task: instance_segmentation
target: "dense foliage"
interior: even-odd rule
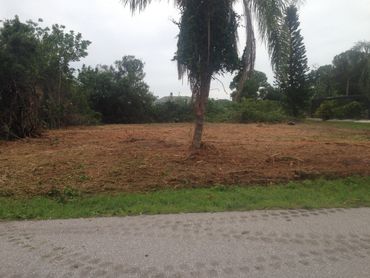
[[[187,71],[192,86],[198,86],[197,82],[201,82],[203,71],[207,71],[210,75],[225,71],[232,71],[236,68],[239,61],[237,47],[237,28],[238,26],[236,13],[233,11],[231,2],[227,0],[208,0],[204,1],[194,0],[189,0],[180,5],[181,19],[178,25],[180,30],[178,39],[177,50],[175,57],[179,65],[181,75]]]
[[[370,117],[370,42],[361,41],[357,43],[353,48],[337,55],[334,57],[332,65],[325,65],[311,71],[309,75],[309,81],[314,100],[312,108],[313,113],[320,107],[316,115],[324,115],[323,118],[327,118],[326,114],[331,116],[328,118],[341,118],[346,117],[350,118],[361,117]],[[329,108],[334,106],[340,110],[343,105],[353,106],[354,101],[360,104],[358,113],[335,113],[321,112],[331,110]],[[322,103],[326,101],[335,100],[335,101],[327,103]],[[321,102],[323,107],[320,106]]]
[[[314,93],[314,97],[321,97],[345,95],[349,96],[354,95],[362,95],[370,97],[370,42],[358,42],[353,48],[337,55],[334,57],[332,65],[325,65],[311,71],[309,75],[310,84]]]
[[[0,137],[7,139],[19,138],[39,135],[44,128],[58,128],[63,126],[105,123],[179,122],[188,122],[194,119],[191,99],[178,97],[164,101],[159,101],[150,93],[148,85],[144,81],[144,63],[133,56],[125,56],[111,65],[99,65],[95,67],[83,66],[78,72],[70,66],[71,62],[78,61],[87,55],[87,48],[90,42],[82,39],[82,34],[76,34],[72,31],[66,32],[64,26],[55,24],[50,28],[39,27],[39,23],[31,22],[23,23],[17,18],[5,21],[3,26],[0,30],[0,74],[1,81],[0,86]],[[211,100],[209,104],[209,110],[206,116],[208,121],[225,122],[240,122],[261,121],[263,112],[259,113],[254,104],[242,102],[237,104],[227,100]],[[269,87],[265,73],[255,72],[255,79],[247,90],[249,92],[264,86]],[[249,107],[260,116],[247,116],[246,111]]]
[[[175,99],[170,99],[164,102],[155,102],[153,109],[154,113],[153,117],[153,121],[162,123],[165,122],[189,122],[194,120],[192,110],[192,106],[190,100],[186,98],[173,98]]]
[[[260,122],[275,123],[282,122],[288,119],[288,117],[284,110],[283,106],[279,102],[267,100],[258,100],[248,99],[241,103],[238,114],[238,119],[237,117],[238,122],[245,123]]]
[[[33,24],[23,24],[19,22],[18,17],[13,20],[5,21],[3,27],[0,32],[0,137],[8,138],[29,136],[38,134],[40,130],[41,121],[38,115],[40,104],[40,87],[37,86],[39,82],[39,71],[37,66],[40,43],[35,35],[36,31]]]
[[[120,60],[116,61],[113,66],[101,65],[94,68],[83,66],[79,73],[78,78],[82,90],[88,97],[93,110],[101,114],[103,123],[134,123],[147,122],[151,121],[153,117],[152,112],[152,108],[155,98],[149,91],[149,87],[144,81],[145,74],[143,62],[133,56],[125,56]]]
[[[282,104],[278,101],[248,98],[247,98],[238,102],[223,100],[210,100],[206,116],[207,121],[212,122],[225,122],[248,123],[260,123],[258,122],[274,123],[283,122],[289,119],[289,117],[286,113]]]
[[[234,91],[231,96],[234,101],[240,101],[244,98],[263,98],[267,97],[267,94],[271,93],[272,87],[268,82],[266,74],[260,71],[254,70],[250,75],[249,79],[244,82],[242,89],[238,90],[241,77],[243,71],[238,71],[230,84],[230,89]]]
[[[73,124],[77,114],[86,113],[92,113],[87,104],[86,100],[76,89],[77,84],[73,76],[74,69],[70,67],[70,63],[79,60],[87,55],[86,50],[90,42],[82,39],[81,33],[76,34],[72,31],[66,32],[64,26],[55,24],[51,28],[42,28],[37,23],[30,21],[26,23],[20,22],[19,17],[10,20],[6,20],[0,30],[0,136],[7,139],[38,135],[43,127],[59,127],[66,124]]]
[[[323,101],[315,113],[315,116],[324,119],[322,120],[337,119],[359,119],[365,117],[364,112],[364,108],[362,104],[356,101],[354,101],[347,103],[341,103],[340,101],[332,100]]]
[[[148,85],[143,81],[145,76],[143,62],[132,56],[126,56],[115,62],[113,66],[98,66],[94,68],[83,66],[78,75],[75,69],[71,66],[71,62],[76,62],[87,56],[87,48],[90,42],[82,39],[82,35],[73,31],[66,31],[66,26],[55,24],[51,27],[40,27],[39,23],[30,21],[23,23],[17,18],[6,20],[0,30],[0,138],[9,139],[38,136],[44,128],[57,128],[69,125],[97,124],[101,121],[105,123],[131,123],[156,121],[160,118],[158,113],[167,113],[153,107],[155,98],[149,91]]]
[[[70,64],[87,56],[87,48],[91,42],[82,39],[82,35],[73,31],[67,31],[65,26],[56,24],[50,27],[41,27],[39,23],[29,21],[25,23],[16,18],[4,21],[0,31],[0,138],[11,139],[39,135],[44,128],[58,128],[63,126],[107,123],[182,122],[194,121],[194,99],[177,97],[164,100],[156,100],[145,81],[144,63],[133,56],[125,56],[112,65],[84,66],[78,72]],[[306,107],[308,92],[307,87],[312,97],[311,111],[313,115],[326,119],[335,118],[361,118],[370,116],[370,42],[359,42],[351,49],[336,56],[332,65],[323,66],[313,71],[306,77],[307,61],[298,22],[297,10],[293,7],[288,7],[284,25],[287,31],[283,36],[288,36],[285,52],[280,43],[281,62],[285,60],[285,64],[277,64],[275,68],[279,88],[269,85],[265,73],[253,70],[244,81],[245,70],[244,57],[238,60],[234,38],[237,25],[237,16],[230,7],[226,13],[215,7],[208,12],[205,5],[210,2],[189,2],[189,6],[182,8],[182,20],[179,24],[180,32],[176,57],[182,70],[189,72],[189,79],[194,78],[194,85],[204,72],[191,55],[192,51],[200,51],[192,40],[199,39],[208,44],[210,38],[194,31],[197,25],[204,23],[204,19],[190,17],[191,13],[198,7],[197,13],[209,13],[212,20],[226,15],[231,17],[220,25],[209,26],[214,45],[207,53],[207,64],[212,67],[206,75],[210,78],[213,73],[228,71],[235,68],[239,69],[231,84],[233,102],[226,100],[210,100],[205,117],[208,122],[277,122],[286,120],[289,114],[295,116],[301,113],[308,113]],[[205,54],[198,53],[198,58]],[[221,43],[222,38],[228,42]]]

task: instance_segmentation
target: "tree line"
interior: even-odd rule
[[[39,135],[43,128],[55,128],[75,124],[92,124],[101,121],[105,123],[131,123],[169,120],[161,114],[171,109],[181,108],[178,103],[154,106],[154,98],[144,80],[143,62],[134,57],[127,56],[111,65],[99,65],[94,68],[85,66],[79,71],[70,65],[87,56],[87,49],[91,42],[83,39],[81,34],[66,30],[65,26],[56,24],[44,28],[38,23],[30,21],[22,22],[16,17],[13,19],[4,21],[0,31],[0,71],[1,81],[0,90],[1,94],[0,103],[0,137],[8,139]],[[223,0],[211,1],[190,1],[178,3],[182,17],[178,25],[180,30],[177,51],[174,59],[178,61],[180,75],[187,73],[193,94],[196,125],[193,147],[199,147],[201,138],[205,109],[208,99],[210,83],[214,74],[232,71],[246,61],[238,59],[236,41],[236,34],[239,23],[237,14],[233,10],[231,2]],[[262,32],[270,39],[269,31],[273,32],[278,26],[263,16],[259,19],[267,29]],[[256,2],[254,8],[248,4],[246,8],[251,12],[265,9],[268,3]],[[275,4],[270,16],[279,15],[282,7]],[[131,2],[132,8],[144,7],[147,2]],[[204,22],[203,14],[209,20]],[[244,78],[245,67],[243,69],[242,78]],[[244,58],[249,55],[245,50]],[[255,51],[253,46],[250,51]],[[271,46],[271,52],[275,47]]]
[[[362,95],[370,97],[370,41],[359,41],[352,48],[335,56],[331,64],[321,66],[311,71],[309,75],[310,82],[314,93],[314,97],[324,97],[345,96]]]
[[[143,62],[132,56],[125,56],[110,66],[100,65],[94,68],[84,66],[79,71],[72,67],[71,63],[76,62],[87,56],[87,49],[91,42],[83,39],[81,34],[73,31],[67,31],[65,26],[56,24],[45,28],[40,26],[41,19],[37,23],[32,21],[22,22],[16,17],[13,19],[5,20],[0,30],[0,138],[10,139],[37,136],[46,128],[58,128],[69,125],[95,124],[99,122],[108,123],[132,123],[152,121],[155,119],[153,104],[155,98],[149,91],[149,87],[143,80],[145,76]]]
[[[313,99],[311,109],[311,113],[324,119],[337,118],[370,118],[370,41],[359,41],[350,49],[335,56],[331,64],[321,66],[313,70],[308,74],[308,78]]]
[[[13,19],[4,21],[0,33],[0,136],[8,139],[39,135],[43,127],[55,128],[72,122],[75,113],[79,113],[85,99],[80,95],[74,75],[75,70],[69,64],[79,60],[87,55],[86,50],[90,42],[82,39],[82,35],[71,31],[66,33],[65,26],[56,24],[51,27],[43,28],[33,21],[21,22],[17,16]],[[83,111],[87,114],[93,111]]]
[[[275,122],[292,117],[301,117],[310,113],[312,99],[345,95],[350,96],[361,95],[369,99],[369,42],[360,42],[352,49],[335,57],[332,64],[309,71],[305,47],[301,33],[297,8],[288,1],[244,1],[247,41],[242,57],[238,57],[236,40],[240,17],[234,12],[231,0],[195,1],[177,2],[181,14],[177,50],[174,58],[178,63],[180,77],[187,74],[192,92],[192,103],[174,98],[164,103],[157,102],[145,81],[144,63],[133,56],[126,56],[110,65],[84,66],[78,70],[70,65],[87,56],[87,49],[91,42],[83,39],[81,34],[73,31],[67,31],[65,26],[56,24],[49,27],[42,27],[34,21],[21,22],[18,17],[4,21],[0,31],[0,138],[12,139],[39,135],[44,128],[57,128],[69,125],[78,125],[102,123],[131,123],[181,121],[196,121],[192,147],[200,148],[204,117],[211,121],[236,121],[240,122],[261,121]],[[258,30],[267,41],[276,82],[270,85],[265,74],[254,69],[255,41],[252,20],[256,17],[260,24]],[[217,73],[221,74],[226,72],[236,72],[230,86],[233,102],[208,100],[211,81]],[[124,0],[134,10],[143,8],[151,1]],[[330,105],[319,103],[317,111],[335,110],[332,101]],[[351,114],[346,112],[357,107],[353,103],[341,111],[342,115]],[[265,15],[266,7],[272,8]]]
[[[267,82],[267,76],[262,72],[253,70],[241,89],[238,90],[242,68],[236,75],[230,85],[230,89],[233,90],[232,97],[234,101],[241,101],[245,99],[254,99],[276,101],[284,108],[285,113],[293,117],[310,116],[320,117],[324,119],[337,118],[370,118],[370,41],[359,41],[350,49],[335,56],[332,63],[310,70],[308,66],[305,47],[300,30],[298,11],[293,4],[286,8],[280,35],[281,47],[277,63],[274,68],[275,76],[274,87]]]

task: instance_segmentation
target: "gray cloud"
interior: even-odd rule
[[[167,95],[171,92],[190,95],[186,80],[182,81],[177,80],[176,63],[171,61],[176,49],[176,36],[178,32],[177,26],[172,23],[170,19],[178,19],[178,12],[172,4],[167,1],[155,2],[143,12],[134,15],[117,0],[56,0],[52,1],[48,0],[0,0],[0,19],[11,18],[18,14],[22,20],[43,18],[46,25],[57,23],[64,24],[68,28],[82,33],[84,38],[93,42],[89,49],[89,56],[82,61],[77,66],[83,63],[93,66],[97,64],[109,64],[125,55],[134,55],[145,62],[146,80],[154,94],[160,96]],[[356,41],[363,40],[370,40],[370,0],[353,0],[349,4],[348,0],[309,0],[301,8],[301,27],[305,40],[310,65],[321,65],[329,63],[335,55],[353,46]],[[263,43],[259,43],[258,47],[256,68],[267,73],[271,82],[273,77],[267,53]],[[227,98],[228,94],[224,92],[221,85],[215,81],[212,86],[211,96],[218,98]],[[229,74],[220,78],[227,88],[231,78]],[[240,44],[244,41],[244,34],[241,30],[240,37]],[[237,5],[237,10],[242,12],[241,6]]]

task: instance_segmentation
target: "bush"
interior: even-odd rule
[[[206,121],[209,122],[230,122],[235,121],[238,110],[238,104],[234,102],[227,100],[218,100],[210,99],[207,105],[206,117]]]
[[[261,122],[276,123],[284,121],[288,119],[288,117],[285,113],[283,108],[280,103],[276,101],[264,100],[256,100],[248,99],[239,104],[240,106],[237,121],[244,123],[257,122]]]
[[[363,107],[359,102],[355,101],[353,101],[347,104],[341,104],[336,101],[332,100],[330,101],[324,101],[315,112],[315,116],[320,118],[324,120],[335,119],[357,119],[361,118],[365,111]]]
[[[63,110],[63,122],[65,126],[74,125],[96,125],[101,123],[102,116],[101,113],[94,111],[90,106],[88,101],[88,97],[84,91],[79,88],[74,88],[70,93],[70,101],[64,105]]]
[[[315,113],[315,117],[321,118],[323,120],[328,120],[332,118],[333,118],[334,114],[334,111],[333,111],[336,106],[336,102],[334,101],[325,101],[323,102],[322,102],[318,109],[317,109]]]
[[[174,101],[168,101],[161,103],[154,103],[153,114],[154,112],[153,121],[156,122],[189,122],[193,120],[193,116],[192,105],[186,100],[182,100],[181,99]]]
[[[342,119],[359,119],[362,117],[362,113],[364,109],[360,103],[356,101],[354,101],[347,104],[333,109],[334,115],[335,118]]]

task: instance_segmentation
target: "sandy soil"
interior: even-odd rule
[[[276,125],[251,124],[247,125],[233,124],[207,124],[205,131],[205,149],[193,157],[189,157],[189,148],[192,132],[192,124],[155,124],[151,125],[112,125],[92,127],[73,128],[50,131],[40,138],[9,142],[0,142],[0,196],[21,195],[42,195],[54,190],[62,190],[66,188],[74,188],[86,193],[101,192],[134,192],[154,190],[160,188],[175,188],[205,186],[220,184],[234,185],[263,184],[322,176],[331,177],[342,177],[356,174],[363,175],[370,175],[370,131],[332,128],[318,124]]]

